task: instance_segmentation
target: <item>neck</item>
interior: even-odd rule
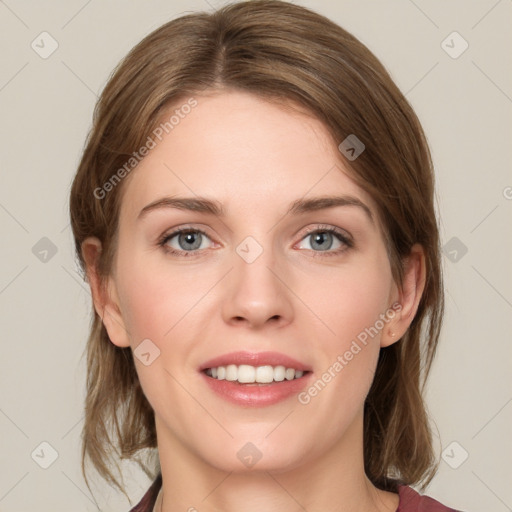
[[[362,418],[350,427],[343,439],[324,456],[304,463],[286,471],[258,470],[256,465],[252,470],[240,471],[223,471],[208,464],[186,448],[156,418],[157,434],[163,485],[155,509],[159,512],[189,511],[194,512],[212,512],[220,510],[224,512],[254,512],[263,510],[285,512],[335,512],[396,512],[399,495],[382,491],[375,488],[364,473],[362,434]]]

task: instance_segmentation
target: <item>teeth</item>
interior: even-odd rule
[[[303,376],[304,372],[299,370],[282,366],[272,366],[268,365],[256,367],[249,365],[238,365],[231,364],[226,366],[221,366],[214,368],[209,368],[205,371],[208,375],[219,380],[236,381],[243,384],[250,383],[263,383],[280,382],[286,380],[290,380],[297,379]]]
[[[284,381],[286,373],[286,370],[284,366],[278,366],[274,368],[274,372],[273,379],[278,382]],[[295,371],[291,369],[294,373],[295,375]]]
[[[237,378],[238,382],[243,383],[252,383],[256,382],[257,370],[255,367],[248,365],[240,365],[237,370]]]
[[[226,380],[229,381],[233,381],[237,380],[238,374],[238,370],[236,365],[228,365],[226,368]]]

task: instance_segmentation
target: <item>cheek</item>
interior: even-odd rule
[[[328,276],[324,276],[320,279],[313,279],[309,282],[304,282],[299,293],[305,305],[318,316],[325,328],[325,336],[318,337],[320,343],[323,339],[330,347],[328,351],[332,356],[332,351],[342,349],[351,340],[377,324],[378,331],[382,329],[382,322],[378,322],[381,315],[391,306],[389,302],[392,288],[392,280],[391,273],[387,259],[378,258],[372,261],[333,270]],[[373,337],[380,339],[380,335]]]
[[[172,332],[189,313],[194,307],[200,297],[208,291],[209,283],[204,283],[190,272],[184,273],[177,269],[169,276],[169,268],[162,268],[149,257],[147,261],[126,259],[119,268],[118,276],[120,301],[123,315],[133,346],[138,344],[142,339],[148,338],[153,340],[158,345],[170,337]]]
[[[118,267],[117,272],[119,295],[123,317],[130,337],[137,372],[144,393],[154,410],[165,415],[170,413],[169,402],[171,400],[173,414],[182,419],[191,416],[190,407],[190,397],[184,392],[179,383],[186,382],[190,375],[190,369],[184,365],[192,345],[190,332],[191,322],[197,324],[198,299],[206,294],[212,283],[199,279],[190,272],[169,271],[169,267],[161,265],[150,258],[142,259],[125,257]],[[142,341],[149,339],[156,347],[145,342],[153,358],[153,352],[159,355],[147,366],[137,358],[137,348]],[[168,424],[176,424],[176,420],[168,417]]]
[[[393,283],[388,260],[382,257],[371,261],[365,261],[345,269],[337,269],[332,272],[329,279],[321,279],[325,286],[312,286],[312,283],[302,289],[304,300],[318,316],[322,322],[316,322],[312,334],[315,338],[315,343],[318,356],[318,376],[320,381],[316,387],[318,391],[312,390],[312,395],[323,394],[317,405],[323,404],[327,407],[335,401],[350,407],[358,407],[364,399],[372,382],[380,348],[381,333],[385,329],[391,317],[386,314],[391,305],[389,301]],[[303,403],[307,402],[313,396],[305,396]]]

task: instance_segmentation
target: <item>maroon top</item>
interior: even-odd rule
[[[435,500],[427,496],[421,496],[409,486],[400,485],[398,489],[399,499],[399,505],[396,512],[460,512],[455,509],[447,507]],[[162,478],[160,472],[157,477],[141,500],[130,512],[153,512],[157,497],[162,484]]]

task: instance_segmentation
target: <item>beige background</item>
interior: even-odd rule
[[[2,335],[0,365],[0,512],[127,511],[131,506],[99,480],[94,489],[97,505],[85,486],[79,470],[79,449],[84,381],[83,351],[89,322],[90,295],[76,271],[67,214],[68,191],[90,123],[95,101],[115,65],[137,41],[164,22],[187,11],[210,10],[222,3],[211,0],[177,1],[62,0],[51,2],[0,0],[0,40],[2,65],[0,69],[0,224],[1,228],[0,305]],[[303,0],[296,2],[322,12],[359,37],[382,60],[417,111],[430,141],[437,171],[439,204],[441,214],[447,296],[447,317],[428,392],[428,405],[440,432],[440,451],[445,450],[438,475],[426,493],[467,512],[507,511],[512,509],[512,389],[511,382],[512,254],[511,231],[512,190],[511,153],[512,76],[510,58],[512,35],[512,2],[491,0],[388,0]],[[127,465],[131,497],[137,502],[150,483],[137,468]],[[31,46],[32,41],[39,53],[51,50],[52,40],[40,32],[47,31],[58,44],[58,49],[44,60]],[[39,465],[50,462],[53,449],[59,456],[46,470]],[[470,47],[454,59],[466,41]]]

